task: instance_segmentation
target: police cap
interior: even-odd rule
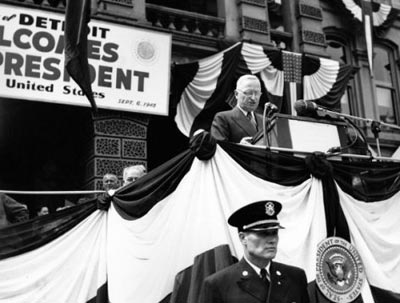
[[[239,231],[262,231],[269,230],[280,229],[284,228],[279,223],[277,216],[281,210],[282,206],[280,202],[269,200],[265,200],[252,203],[241,208],[234,212],[228,219],[228,223],[232,226],[237,227]]]

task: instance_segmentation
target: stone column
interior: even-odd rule
[[[147,132],[149,119],[146,115],[136,114],[125,114],[115,113],[111,111],[104,111],[104,113],[96,117],[93,122],[93,136],[89,143],[88,154],[86,164],[86,179],[85,181],[87,189],[102,189],[102,178],[105,173],[112,173],[117,175],[122,182],[122,172],[124,167],[136,164],[142,164],[147,168]]]
[[[281,9],[283,20],[284,30],[289,33],[292,33],[292,37],[291,46],[289,49],[294,52],[300,52],[300,33],[299,26],[297,22],[297,8],[298,4],[296,1],[290,0],[283,0],[282,3],[282,9]]]
[[[323,32],[322,15],[322,11],[320,5],[319,0],[294,0],[294,2],[297,2],[297,21],[299,28],[299,32],[293,35],[299,34],[299,38],[294,40],[299,42],[299,52],[304,53],[327,57],[326,50],[326,43],[325,36]]]
[[[240,0],[237,2],[238,12],[238,17],[240,33],[241,39],[244,41],[253,42],[264,45],[272,46],[270,32],[270,25],[268,11],[267,0]]]
[[[146,9],[145,0],[102,0],[100,1],[92,0],[92,8],[97,7],[97,14],[102,15],[106,15],[113,16],[119,18],[124,18],[136,21],[140,23],[148,23],[146,19]]]
[[[225,18],[225,39],[229,41],[235,42],[240,40],[240,34],[239,17],[238,8],[236,5],[232,5],[233,1],[231,0],[222,0],[217,2],[218,8],[218,17]]]

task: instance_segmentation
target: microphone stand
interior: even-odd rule
[[[377,146],[378,156],[381,157],[381,151],[380,147],[379,134],[381,131],[381,125],[384,126],[395,129],[400,130],[400,126],[395,125],[382,122],[366,118],[363,118],[354,116],[347,114],[335,112],[318,106],[317,109],[323,112],[330,114],[344,117],[355,120],[362,121],[367,123],[371,123],[371,130],[375,137]]]
[[[268,102],[264,104],[263,119],[263,130],[264,144],[267,149],[270,147],[270,139],[268,133],[270,130],[271,115],[278,109],[276,108],[270,108],[268,111],[268,104],[269,106]],[[268,122],[268,126],[267,124]]]
[[[267,107],[268,107],[267,103],[264,104],[263,119],[263,130],[264,144],[266,148],[269,148],[269,140],[267,140],[266,134],[267,136],[266,127],[266,117]]]
[[[353,158],[372,161],[377,161],[375,160],[383,161],[387,161],[400,163],[400,160],[387,157],[376,157],[365,155],[353,154],[331,153],[322,152],[328,158],[336,157],[353,159],[351,158]],[[304,157],[307,155],[309,155],[316,153],[307,151],[293,149],[289,148],[279,147],[274,147],[272,146],[268,148],[272,152],[285,152],[291,154],[297,154]],[[252,146],[255,148],[265,148],[262,146]]]
[[[379,134],[381,131],[380,125],[381,123],[377,121],[373,121],[372,123],[371,121],[371,130],[374,135],[376,142],[377,146],[378,156],[381,156],[380,144],[379,139]]]

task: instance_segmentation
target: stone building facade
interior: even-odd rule
[[[354,66],[358,71],[354,74],[342,99],[342,112],[356,116],[368,118],[398,125],[400,121],[400,15],[381,34],[374,47],[375,78],[370,78],[366,48],[362,33],[362,27],[345,8],[342,0],[190,0],[183,1],[172,0],[91,0],[91,18],[172,34],[172,64],[188,62],[214,54],[239,41],[243,41],[260,44],[269,47],[334,59]],[[84,147],[77,162],[79,182],[73,184],[78,188],[90,189],[101,188],[101,175],[111,172],[121,176],[123,167],[135,163],[143,164],[151,169],[173,156],[186,147],[187,141],[174,127],[173,116],[165,117],[103,110],[93,119],[86,109],[76,108],[83,119],[89,119],[91,123],[85,123],[84,131],[85,135],[79,141]],[[59,12],[65,11],[65,0],[4,0],[8,4]],[[398,148],[400,139],[399,131],[384,127],[380,135],[380,143],[383,155],[389,156]],[[360,123],[369,143],[376,148],[376,141],[368,124]],[[377,4],[384,4],[400,11],[400,0],[373,0]],[[7,102],[2,107],[4,111],[12,113],[11,109],[14,105]],[[3,184],[13,186],[13,182],[6,182],[3,176]],[[170,104],[172,114],[174,109]]]

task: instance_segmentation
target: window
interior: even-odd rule
[[[327,41],[327,52],[332,60],[336,60],[343,64],[352,64],[352,59],[348,40],[344,39],[342,34],[337,33],[331,33],[326,35]],[[355,101],[354,92],[354,80],[350,79],[346,89],[341,99],[341,112],[347,114],[353,114],[352,107]]]
[[[374,48],[374,58],[373,56],[374,73],[376,92],[377,107],[380,121],[392,124],[398,123],[396,116],[395,100],[397,99],[398,94],[396,84],[396,65],[394,55],[390,48],[383,45],[376,45]]]
[[[289,18],[282,13],[283,8],[282,7],[282,0],[267,0],[269,21],[270,29],[271,41],[274,46],[280,49],[290,51],[292,48],[291,43],[292,45],[292,34],[285,31],[284,18]]]
[[[176,9],[188,11],[212,16],[217,16],[217,0],[184,0],[186,1],[178,0],[146,0],[147,3],[155,4]]]

